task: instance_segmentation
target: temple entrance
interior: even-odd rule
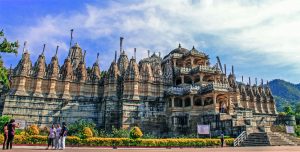
[[[228,99],[226,95],[222,94],[220,95],[218,95],[217,98],[217,103],[219,103],[219,113],[228,113]]]

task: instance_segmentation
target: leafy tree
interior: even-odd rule
[[[300,101],[296,104],[295,109],[295,113],[296,113],[300,114]]]
[[[9,116],[4,115],[0,117],[0,127],[3,128],[4,124],[10,121],[11,117]],[[0,132],[3,133],[3,129],[2,128]]]
[[[4,33],[2,29],[0,32],[0,52],[7,53],[12,53],[17,54],[18,50],[17,52],[19,46],[18,41],[14,42],[11,42],[6,39]],[[3,65],[3,62],[1,54],[0,56],[0,83],[2,83],[5,87],[9,87],[9,84],[7,71]],[[1,87],[0,89],[2,89]]]
[[[284,108],[284,112],[288,115],[294,115],[294,112],[291,106],[287,106],[285,107]]]

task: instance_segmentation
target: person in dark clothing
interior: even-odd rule
[[[3,130],[4,134],[3,133],[4,137],[3,145],[3,149],[4,151],[8,138],[8,122],[4,124]]]
[[[225,146],[224,145],[224,134],[222,132],[220,137],[221,143],[221,147]]]
[[[15,124],[15,120],[13,119],[11,119],[9,124],[8,125],[8,138],[7,142],[6,149],[12,149],[12,146],[15,133],[15,128],[19,128],[19,124]]]
[[[63,122],[62,125],[62,129],[60,133],[61,147],[61,149],[65,149],[65,142],[67,134],[67,132],[68,130],[65,122]]]

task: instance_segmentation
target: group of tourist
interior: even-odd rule
[[[48,145],[47,149],[49,149],[51,145],[52,150],[53,149],[65,149],[65,142],[67,134],[68,128],[67,130],[66,123],[63,122],[62,124],[62,128],[61,129],[60,124],[52,125],[50,129],[49,128],[48,141]]]
[[[51,145],[52,150],[53,149],[65,149],[65,142],[68,130],[65,122],[63,122],[62,125],[62,127],[60,127],[60,124],[52,125],[50,129],[49,128],[48,141],[48,145],[47,149],[49,149]],[[15,121],[16,120],[12,119],[10,121],[4,124],[3,131],[4,135],[3,150],[6,149],[12,149],[12,146],[14,138],[15,132],[15,128],[19,128],[20,126],[20,124],[19,123],[15,123]]]

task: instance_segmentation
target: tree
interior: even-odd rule
[[[296,104],[295,109],[295,113],[300,114],[300,100],[299,103]]]
[[[13,42],[11,42],[6,39],[4,33],[2,29],[0,32],[0,52],[5,53],[12,53],[17,54],[19,45],[18,42],[19,41]],[[6,87],[10,87],[9,86],[8,74],[7,71],[3,65],[3,62],[1,54],[0,56],[0,83]],[[2,89],[1,87],[0,89]]]
[[[283,109],[286,114],[289,115],[294,115],[294,112],[291,106],[290,105],[285,107],[283,108],[285,109]]]
[[[9,116],[4,115],[0,117],[0,127],[3,128],[4,124],[10,121],[11,117]],[[3,133],[3,129],[2,128],[0,132]]]

